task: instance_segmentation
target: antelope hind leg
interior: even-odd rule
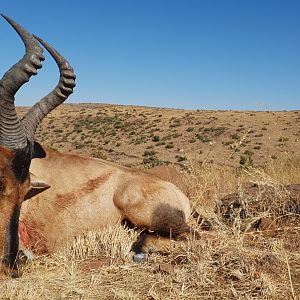
[[[147,260],[149,254],[156,252],[165,253],[170,253],[179,246],[181,242],[186,242],[190,238],[199,239],[200,237],[199,233],[187,226],[189,229],[176,236],[174,240],[170,237],[165,237],[153,234],[147,234],[149,233],[143,235],[133,244],[132,249],[134,252],[133,260],[136,262],[143,262]]]
[[[132,248],[134,252],[133,260],[136,262],[143,262],[147,260],[149,254],[156,252],[167,253],[171,252],[176,246],[176,242],[169,237],[169,238],[147,233],[147,234],[142,235],[134,244]]]

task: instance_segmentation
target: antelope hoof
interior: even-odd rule
[[[18,270],[11,270],[9,274],[10,277],[13,278],[18,278],[22,275],[20,271]]]
[[[148,255],[145,253],[135,253],[133,256],[133,261],[137,263],[142,263],[147,261],[148,259]]]
[[[8,278],[8,277],[13,278],[17,278],[21,276],[22,274],[22,272],[17,268],[12,268],[4,267],[6,268],[2,269],[2,272],[0,276],[1,279]]]

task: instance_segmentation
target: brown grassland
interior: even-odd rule
[[[112,228],[92,231],[75,238],[73,244],[59,253],[48,256],[41,256],[23,265],[23,276],[17,279],[8,279],[0,283],[0,299],[300,299],[300,196],[296,196],[293,209],[286,209],[291,195],[284,185],[300,183],[300,111],[280,112],[198,111],[92,104],[73,105],[63,105],[47,116],[37,131],[36,138],[41,144],[65,152],[71,152],[111,160],[130,167],[150,169],[154,166],[168,164],[176,168],[181,183],[190,199],[193,210],[192,224],[200,231],[201,238],[197,240],[193,238],[184,243],[174,243],[170,239],[170,249],[164,253],[152,254],[146,263],[137,264],[132,261],[131,246],[138,236],[139,232],[118,224]],[[234,208],[230,206],[229,218],[224,217],[222,197],[236,191],[242,205]],[[257,187],[258,193],[251,198],[246,192],[250,182]],[[159,174],[170,181],[178,181],[175,175]],[[270,190],[272,197],[265,197],[265,192]],[[19,112],[24,113],[27,108],[19,108]]]

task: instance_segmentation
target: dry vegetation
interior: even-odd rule
[[[169,252],[150,255],[148,263],[136,264],[132,262],[131,246],[140,233],[118,224],[114,227],[88,233],[75,239],[73,244],[62,252],[48,257],[40,257],[24,265],[22,278],[12,279],[0,283],[0,299],[294,299],[300,296],[300,199],[295,199],[293,209],[286,205],[293,195],[285,188],[285,184],[300,183],[300,161],[297,157],[300,113],[296,112],[193,112],[145,108],[92,105],[66,105],[47,118],[39,130],[38,139],[45,144],[66,151],[76,147],[79,153],[94,155],[136,166],[144,163],[148,167],[158,162],[169,161],[184,164],[184,176],[193,208],[193,226],[200,228],[210,227],[209,231],[200,230],[202,239],[196,240],[191,238],[188,242],[173,244]],[[226,195],[236,192],[241,205],[234,207],[222,199]],[[258,193],[251,196],[248,192],[249,182],[255,183]],[[248,157],[245,150],[253,149],[257,145],[262,147]],[[241,142],[234,148],[225,143],[230,140]],[[212,141],[212,145],[197,137],[197,133]],[[143,156],[144,152],[154,149],[155,153]],[[225,219],[224,208],[231,210]],[[178,126],[172,127],[174,120],[179,120]],[[239,138],[232,138],[234,132],[239,133]],[[187,160],[180,160],[178,155],[186,156]],[[116,128],[116,120],[120,121],[121,127]],[[241,161],[241,156],[247,156],[246,161]],[[145,163],[146,157],[155,157]],[[165,147],[173,142],[174,147]],[[164,139],[168,135],[174,136],[169,139]],[[271,197],[265,196],[271,190]],[[227,129],[214,129],[222,126]],[[190,142],[193,136],[196,142]]]
[[[184,164],[190,159],[202,162],[214,162],[220,164],[236,166],[240,164],[259,166],[274,160],[280,160],[284,157],[294,157],[300,144],[300,111],[279,112],[223,111],[194,111],[170,109],[123,106],[96,104],[62,105],[45,118],[37,131],[36,138],[44,145],[66,152],[70,152],[106,159],[133,166],[144,164],[150,166],[168,162]],[[25,112],[27,108],[20,108],[21,113]]]

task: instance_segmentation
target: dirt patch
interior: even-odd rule
[[[118,260],[116,258],[108,257],[102,256],[104,257],[95,258],[97,259],[86,260],[81,263],[80,268],[83,272],[91,272],[98,271],[103,268],[111,266],[116,265],[118,264]]]

